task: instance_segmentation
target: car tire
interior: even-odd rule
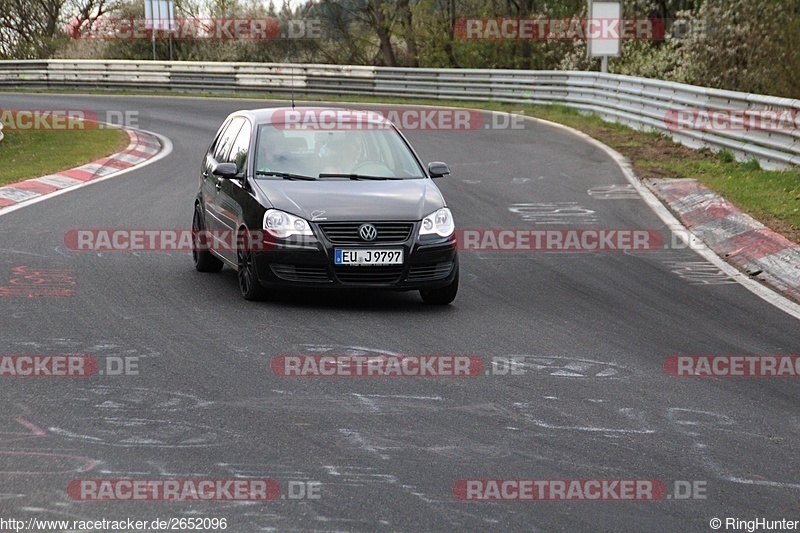
[[[255,255],[252,250],[247,249],[244,245],[248,242],[246,238],[248,231],[244,229],[239,232],[237,239],[238,244],[237,251],[237,275],[240,291],[244,299],[250,301],[257,301],[263,299],[266,291],[259,281],[257,272]]]
[[[206,249],[207,243],[200,241],[202,237],[200,232],[205,231],[205,226],[200,205],[198,203],[195,207],[192,225],[192,237],[193,245],[192,254],[195,267],[197,271],[215,273],[220,271],[223,267],[223,262]]]
[[[429,305],[447,305],[453,302],[458,292],[459,278],[459,268],[457,262],[455,268],[456,269],[455,276],[451,283],[443,287],[434,289],[422,289],[419,291],[423,302]]]

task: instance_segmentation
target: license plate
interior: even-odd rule
[[[352,266],[372,266],[399,265],[403,264],[403,249],[334,249],[335,254],[334,261],[335,265]]]

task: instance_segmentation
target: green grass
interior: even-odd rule
[[[714,153],[708,149],[694,150],[681,146],[659,132],[637,131],[623,125],[605,122],[598,115],[587,115],[562,105],[531,105],[494,102],[470,102],[451,100],[358,96],[340,96],[308,97],[296,94],[297,102],[326,102],[422,105],[464,107],[518,113],[567,125],[582,131],[617,150],[632,161],[636,173],[643,179],[674,178],[693,178],[711,188],[766,225],[796,242],[800,242],[800,169],[777,172],[763,171],[755,161],[737,162],[729,152]],[[170,96],[219,97],[254,100],[288,100],[287,95],[225,93],[221,94],[189,92],[185,93],[159,91],[147,94]],[[143,95],[133,91],[95,91],[104,94]],[[83,90],[66,92],[87,93]]]
[[[3,129],[4,138],[0,143],[0,186],[50,174],[82,165],[122,150],[129,144],[129,136],[123,131],[115,128],[103,129],[96,129],[59,131],[47,130],[17,130]]]

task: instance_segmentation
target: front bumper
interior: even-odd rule
[[[265,237],[264,251],[254,252],[259,281],[266,287],[347,289],[352,288],[400,290],[432,289],[445,286],[451,283],[457,274],[458,268],[457,245],[454,236],[447,238],[425,236],[422,240],[417,237],[418,224],[415,224],[410,236],[405,241],[389,243],[359,243],[333,244],[317,226],[313,226],[315,237],[290,244],[278,242],[270,237]],[[405,261],[402,265],[382,266],[334,266],[334,248],[403,248]]]

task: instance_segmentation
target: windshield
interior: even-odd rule
[[[283,129],[280,125],[268,124],[259,128],[256,162],[256,177],[260,179],[282,179],[288,176],[336,179],[423,179],[425,174],[410,150],[397,131],[392,128],[326,131],[315,129]]]

